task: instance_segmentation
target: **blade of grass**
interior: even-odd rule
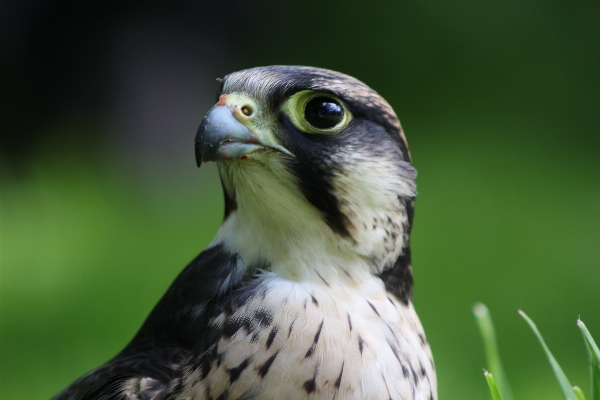
[[[593,364],[591,368],[592,380],[591,378],[592,384],[592,400],[600,400],[600,365],[596,364]]]
[[[578,399],[579,400],[585,400],[585,398],[583,393],[579,387],[575,386],[572,388]]]
[[[586,346],[590,355],[591,383],[592,381],[592,400],[600,400],[600,350],[596,344],[593,338],[583,322],[578,319],[577,324],[581,331],[583,335]]]
[[[494,378],[492,374],[485,370],[484,371],[484,375],[486,379],[492,395],[493,399],[494,400],[503,400],[502,396]]]
[[[524,318],[537,337],[544,350],[553,370],[556,377],[562,390],[563,394],[567,400],[579,400],[566,376],[558,363],[550,351],[544,340],[542,336],[538,330],[535,324],[523,311],[519,310],[519,314]]]
[[[505,400],[513,400],[514,398],[500,359],[495,330],[488,308],[482,303],[478,303],[474,305],[473,310],[483,341],[488,370],[490,371],[496,382],[500,392],[503,394]]]

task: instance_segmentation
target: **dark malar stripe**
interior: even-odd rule
[[[352,238],[349,229],[354,228],[349,218],[341,211],[338,199],[334,194],[335,190],[331,182],[332,178],[331,166],[323,161],[327,156],[325,152],[326,144],[318,143],[313,140],[309,140],[300,133],[290,120],[282,113],[280,122],[291,136],[284,144],[292,153],[296,154],[297,158],[286,160],[287,166],[293,176],[297,178],[297,183],[306,200],[319,210],[320,210],[327,225],[335,232],[343,237]]]
[[[232,212],[237,210],[238,204],[237,206],[237,202],[234,197],[228,194],[223,183],[223,180],[221,176],[222,188],[224,196],[224,220],[228,218],[228,217]]]
[[[392,267],[385,270],[377,275],[384,283],[387,291],[395,295],[403,304],[407,305],[412,298],[412,294],[413,279],[411,269],[411,253],[408,235],[407,240],[401,254]],[[414,199],[410,198],[400,198],[401,203],[405,207],[407,215],[407,223],[404,227],[405,231],[410,235],[414,213]]]

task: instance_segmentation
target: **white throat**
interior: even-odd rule
[[[248,161],[235,161],[227,166],[221,166],[221,172],[226,191],[234,195],[237,206],[224,221],[212,244],[222,244],[230,251],[240,254],[246,266],[254,266],[260,268],[264,266],[283,278],[298,281],[344,280],[351,276],[352,280],[378,273],[397,258],[407,236],[403,231],[407,214],[398,213],[400,205],[398,196],[392,191],[373,191],[377,193],[391,193],[387,196],[380,194],[367,198],[363,190],[358,197],[350,194],[350,183],[341,178],[337,182],[347,195],[339,201],[353,226],[351,238],[340,236],[327,225],[321,211],[308,202],[300,191],[294,178],[280,162],[265,163]],[[363,173],[363,179],[372,179]]]
[[[348,275],[357,276],[362,273],[370,273],[371,268],[370,261],[356,252],[352,240],[341,237],[326,224],[320,211],[309,203],[298,190],[297,186],[287,170],[276,162],[267,166],[261,163],[248,162],[227,171],[223,171],[225,186],[229,182],[235,187],[235,191],[228,188],[236,197],[237,209],[232,212],[223,223],[212,244],[222,243],[228,250],[239,253],[246,265],[260,267],[264,265],[283,278],[295,281],[321,281],[321,277],[334,280]]]

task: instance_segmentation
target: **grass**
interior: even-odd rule
[[[484,304],[479,303],[474,306],[473,311],[483,340],[488,368],[492,373],[484,370],[484,376],[488,384],[493,400],[510,400],[514,398],[501,363],[495,331],[489,311]],[[585,396],[580,388],[572,385],[556,359],[553,355],[535,324],[523,311],[519,310],[519,314],[523,317],[534,333],[541,345],[553,370],[555,377],[562,391],[563,398],[567,400],[585,400]],[[589,365],[591,380],[591,400],[600,400],[600,350],[583,322],[578,319],[577,324],[582,333],[589,356]]]

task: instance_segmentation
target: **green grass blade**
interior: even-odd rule
[[[490,375],[494,377],[495,381],[499,390],[503,395],[505,400],[513,400],[514,398],[500,359],[495,330],[488,308],[482,303],[478,303],[472,308],[483,340],[488,371],[492,371]]]
[[[579,400],[585,400],[585,398],[583,393],[579,387],[575,386],[572,388],[578,399]]]
[[[579,400],[566,376],[558,363],[550,351],[544,340],[542,336],[538,330],[535,324],[523,311],[519,310],[519,314],[524,318],[531,328],[542,346],[551,365],[555,375],[558,381],[566,400]]]
[[[591,370],[592,392],[592,400],[600,400],[600,350],[594,340],[584,323],[580,319],[576,322],[578,326],[582,332],[586,346],[589,352],[591,360],[590,368]]]
[[[600,367],[597,363],[593,363],[591,368],[592,380],[592,400],[600,400]]]
[[[503,400],[502,396],[494,378],[492,374],[485,370],[484,371],[484,375],[486,379],[490,389],[493,399],[494,400]]]

